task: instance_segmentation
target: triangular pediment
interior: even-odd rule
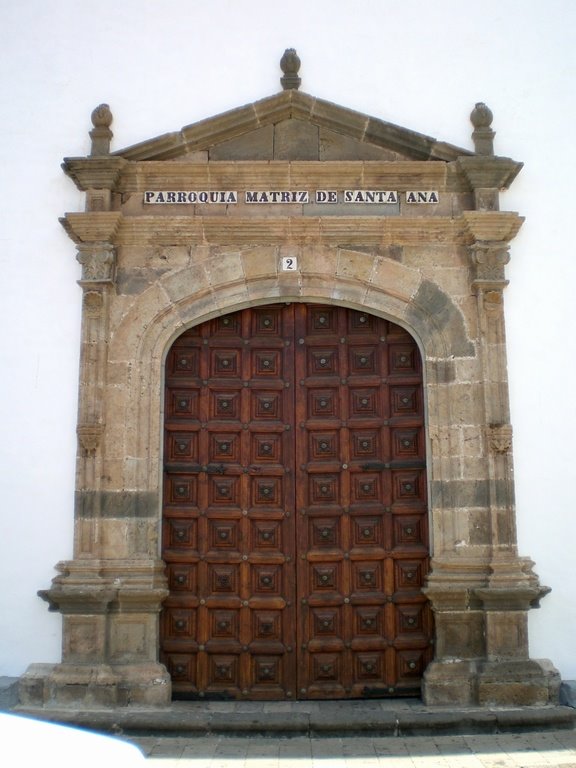
[[[289,88],[275,95],[184,127],[178,131],[159,136],[115,152],[114,156],[131,161],[184,160],[248,161],[293,160],[327,161],[360,160],[394,161],[399,160],[431,160],[449,162],[475,153],[408,129],[349,109]]]

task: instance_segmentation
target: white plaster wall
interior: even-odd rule
[[[167,0],[22,0],[0,3],[0,322],[0,675],[19,675],[32,662],[60,660],[60,621],[35,594],[50,585],[56,562],[71,557],[80,297],[75,249],[57,222],[65,211],[81,211],[82,197],[60,170],[61,157],[88,154],[91,110],[105,100],[113,110],[116,149],[279,92],[279,60],[286,47],[295,47],[302,60],[303,91],[471,149],[469,113],[478,100],[493,108],[497,152],[526,163],[512,190],[502,196],[502,207],[525,214],[527,223],[513,244],[506,303],[515,448],[520,551],[534,559],[543,582],[554,589],[530,619],[532,656],[552,658],[565,679],[576,678],[573,629],[576,623],[576,579],[573,566],[576,535],[576,473],[572,456],[576,423],[574,399],[576,364],[572,294],[576,278],[573,232],[576,50],[572,36],[576,21],[576,4],[569,0],[487,0],[483,2],[393,0]]]

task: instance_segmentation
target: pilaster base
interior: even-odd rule
[[[107,708],[133,706],[166,707],[171,704],[171,680],[164,666],[156,663],[121,665],[90,665],[61,663],[63,664],[32,664],[19,680],[19,700],[22,707],[78,708],[82,709]]]
[[[433,661],[427,668],[424,674],[422,689],[422,697],[425,704],[429,706],[446,706],[450,705],[465,706],[472,706],[476,700],[476,664],[472,661],[462,661],[456,660],[451,662]]]
[[[478,676],[478,704],[482,706],[540,706],[558,703],[561,678],[559,673],[548,660],[529,660],[484,662],[480,666]]]
[[[479,660],[456,660],[434,661],[428,667],[424,676],[422,697],[425,704],[429,706],[446,706],[450,705],[495,707],[502,706],[542,706],[558,703],[561,679],[559,673],[548,660],[528,660],[490,662]]]

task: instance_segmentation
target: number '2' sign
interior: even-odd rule
[[[282,271],[295,271],[298,269],[297,258],[295,257],[282,257]]]

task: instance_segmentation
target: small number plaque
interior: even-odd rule
[[[282,267],[282,271],[296,271],[298,268],[297,257],[283,257],[281,265]]]

